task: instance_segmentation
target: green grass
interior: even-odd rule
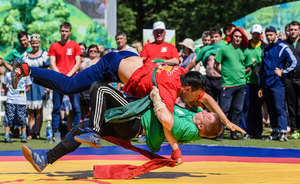
[[[226,129],[224,137],[224,141],[217,141],[210,139],[205,139],[205,138],[200,141],[196,141],[191,144],[208,145],[221,145],[234,146],[257,147],[282,148],[299,149],[300,149],[300,140],[288,140],[287,142],[273,141],[269,141],[253,139],[249,140],[242,140],[238,141],[234,140],[230,140],[228,139],[229,135],[229,131],[227,130]],[[50,149],[54,147],[57,143],[54,143],[50,144],[46,143],[46,130],[47,122],[45,121],[42,126],[41,137],[44,139],[38,140],[34,139],[30,140],[26,144],[30,147],[34,149]],[[11,150],[21,150],[21,146],[24,144],[20,142],[20,138],[13,138],[15,142],[11,143],[5,143],[4,140],[4,127],[0,127],[0,151]],[[266,128],[266,131],[264,131],[263,136],[267,136],[270,135],[270,128]],[[114,144],[112,144],[106,141],[102,140],[102,146],[110,146]],[[137,143],[138,138],[134,138],[136,139],[132,139],[132,144],[145,144],[143,143]],[[85,144],[82,144],[81,147],[86,147],[89,145]]]

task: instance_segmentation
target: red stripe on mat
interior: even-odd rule
[[[300,158],[285,158],[263,157],[245,157],[223,156],[183,156],[183,160],[186,162],[204,161],[231,162],[240,162],[261,163],[289,163],[300,164]],[[68,156],[65,156],[58,160],[132,160],[142,161],[146,161],[150,160],[141,155],[72,155]],[[22,156],[0,156],[0,162],[26,161],[26,159]],[[170,156],[164,156],[168,158]]]

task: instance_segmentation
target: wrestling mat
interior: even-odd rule
[[[79,183],[86,184],[151,184],[155,183],[172,184],[186,183],[191,184],[197,183],[204,184],[216,183],[229,184],[239,183],[248,184],[248,183],[293,184],[300,183],[300,150],[244,147],[214,146],[196,145],[189,144],[180,146],[185,164],[171,168],[167,166],[147,173],[130,180],[102,180],[93,178],[93,165],[127,164],[134,165],[143,165],[148,159],[136,153],[117,146],[106,146],[96,149],[86,147],[77,149],[76,151],[60,159],[52,165],[48,165],[42,173],[36,172],[29,162],[26,161],[22,154],[22,150],[16,151],[0,151],[0,184],[44,183],[75,184]],[[169,158],[171,153],[171,147],[167,144],[163,144],[161,151],[157,154],[163,155]],[[146,145],[138,145],[139,148],[147,149]]]

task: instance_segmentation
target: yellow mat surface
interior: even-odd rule
[[[278,184],[296,184],[300,183],[300,164],[262,163],[228,162],[186,162],[179,166],[173,168],[165,167],[145,174],[130,180],[107,180],[93,179],[93,165],[127,164],[138,165],[142,165],[145,161],[124,161],[94,160],[80,160],[78,161],[57,161],[55,164],[47,166],[43,172],[39,173],[35,171],[29,162],[0,162],[0,184],[5,183],[13,184],[32,183],[56,183],[60,184],[69,183],[79,183],[86,184],[90,183],[109,184],[151,184],[155,183],[172,184],[212,184],[216,183],[221,184],[233,184],[237,183],[250,184],[255,183]]]

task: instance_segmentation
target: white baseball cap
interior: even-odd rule
[[[251,33],[255,33],[256,32],[260,34],[261,34],[263,30],[261,25],[257,24],[254,24],[251,29]]]
[[[165,30],[166,28],[164,22],[160,21],[158,21],[154,23],[153,26],[153,30],[161,29]]]

